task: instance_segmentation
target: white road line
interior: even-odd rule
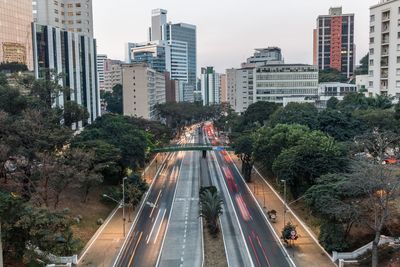
[[[165,209],[162,217],[160,221],[160,225],[159,227],[153,243],[154,244],[155,244],[161,229],[166,213],[166,209]]]
[[[150,219],[157,205],[157,203],[160,197],[162,190],[163,189],[160,190],[155,202],[151,212],[149,216]]]
[[[151,239],[152,234],[154,230],[155,225],[157,224],[157,220],[161,212],[161,208],[158,212],[152,228],[149,235],[148,234],[148,238],[146,240],[146,244],[148,244],[150,239]]]

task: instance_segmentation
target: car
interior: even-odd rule
[[[400,160],[394,157],[391,157],[384,159],[385,160],[381,163],[384,164],[391,164],[389,165],[399,164],[400,162]]]

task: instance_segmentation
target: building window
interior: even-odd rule
[[[375,15],[371,15],[370,18],[370,22],[374,22],[375,20]]]
[[[73,16],[73,12],[68,12],[68,16]]]
[[[374,55],[374,50],[375,49],[371,48],[369,53],[370,55]]]
[[[55,22],[59,22],[59,18],[55,18]]]
[[[82,7],[81,6],[81,4],[80,3],[76,3],[75,7],[76,6],[78,8]]]
[[[369,87],[373,87],[373,81],[370,81],[369,83]]]
[[[58,1],[54,1],[54,5],[58,6]]]
[[[396,88],[400,88],[400,81],[396,81]]]
[[[73,24],[73,20],[69,20],[68,23],[68,24],[72,25]]]
[[[81,11],[77,11],[76,14],[77,16],[81,16]]]
[[[54,11],[55,14],[59,14],[59,12],[56,8]]]
[[[371,37],[370,40],[370,44],[374,44],[374,37]]]
[[[369,61],[369,65],[372,66],[374,65],[374,60],[372,59]]]
[[[60,3],[62,4],[59,6],[64,7],[64,3]]]
[[[374,25],[373,27],[372,25],[370,28],[370,33],[374,33],[375,29]]]
[[[397,56],[397,63],[400,63],[400,56]]]
[[[83,22],[81,20],[77,20],[76,22],[77,24],[81,24]]]
[[[67,4],[68,9],[69,8],[73,8],[73,4]]]
[[[399,76],[400,76],[400,68],[397,68],[396,71],[396,75]]]
[[[373,71],[371,71],[373,70],[369,71],[369,76],[373,76]]]

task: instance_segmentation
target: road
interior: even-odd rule
[[[259,267],[284,267],[291,266],[291,262],[275,235],[272,229],[264,215],[241,176],[226,151],[211,151],[211,162],[219,168],[219,177],[223,179],[229,194],[230,200],[225,200],[232,203],[235,212],[239,221],[241,231],[245,240],[246,249],[250,255],[251,261],[251,265]],[[208,124],[205,128],[209,142],[214,145],[218,145],[218,141],[213,130],[212,125]]]
[[[138,215],[137,221],[130,230],[126,240],[113,266],[123,267],[162,266],[181,266],[202,267],[202,235],[198,213],[198,190],[199,182],[196,183],[194,178],[198,172],[198,164],[193,155],[195,152],[174,152],[167,155],[166,159],[162,164],[158,175],[149,191],[146,203],[141,211]],[[193,136],[189,135],[181,140],[183,144],[194,141]],[[178,249],[174,249],[174,240],[176,245],[179,244]],[[191,186],[190,190],[186,190],[187,186]],[[182,256],[182,251],[187,253]],[[179,221],[184,223],[179,225]]]

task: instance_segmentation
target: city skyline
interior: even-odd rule
[[[137,42],[147,39],[148,28],[152,9],[157,8],[167,9],[169,13],[168,21],[192,23],[198,28],[198,66],[197,75],[200,75],[200,66],[213,65],[218,72],[224,72],[225,68],[238,67],[255,48],[274,46],[281,47],[286,63],[301,63],[312,64],[313,31],[318,15],[327,14],[329,7],[342,6],[344,13],[355,13],[355,28],[356,64],[368,51],[369,11],[370,6],[377,4],[380,0],[357,0],[329,1],[311,0],[306,2],[290,0],[273,3],[273,8],[268,8],[272,4],[254,0],[244,3],[235,3],[234,7],[226,0],[213,3],[213,8],[203,3],[193,3],[187,6],[183,6],[176,0],[165,3],[159,0],[140,3],[131,3],[126,0],[121,0],[118,6],[112,5],[108,1],[98,0],[94,6],[94,30],[98,43],[98,51],[105,54],[114,59],[124,59],[124,46],[126,42]],[[280,13],[275,10],[285,10],[285,18],[291,18],[291,20],[283,19]],[[111,8],[117,16],[109,15]],[[256,25],[269,25],[260,28]],[[126,22],[128,17],[133,19]],[[108,16],[107,20],[101,19]],[[239,42],[237,36],[241,36]]]

